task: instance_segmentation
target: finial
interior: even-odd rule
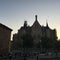
[[[35,20],[37,20],[37,15],[35,15]]]

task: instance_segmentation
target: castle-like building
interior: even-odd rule
[[[56,29],[52,29],[49,27],[47,22],[46,21],[46,26],[41,26],[38,21],[37,19],[37,15],[35,15],[35,20],[32,26],[28,26],[27,23],[27,21],[24,21],[24,25],[18,30],[18,33],[14,34],[13,37],[13,46],[17,47],[24,45],[23,44],[23,39],[20,37],[27,33],[32,35],[33,39],[34,45],[35,46],[40,42],[43,40],[41,39],[47,37],[48,39],[54,41],[54,43],[57,39]],[[18,45],[19,46],[17,46],[17,45]]]

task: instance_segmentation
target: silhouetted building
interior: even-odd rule
[[[56,29],[51,29],[48,25],[48,23],[46,23],[46,26],[41,26],[38,21],[37,19],[37,15],[35,15],[35,21],[32,26],[28,26],[27,23],[27,21],[24,21],[24,26],[21,27],[18,31],[18,33],[14,34],[13,37],[13,45],[15,48],[19,48],[19,47],[23,46],[23,39],[21,37],[25,34],[27,33],[32,35],[33,39],[33,44],[35,48],[40,41],[41,44],[42,38],[48,38],[48,39],[53,41],[54,43],[57,39]]]
[[[9,45],[11,38],[11,31],[13,30],[4,25],[0,23],[0,54],[8,54],[9,52]]]

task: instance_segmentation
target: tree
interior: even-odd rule
[[[40,44],[40,40],[37,45],[37,48],[40,48],[41,42]]]
[[[33,39],[31,35],[32,34],[27,33],[22,36],[23,42],[23,47],[28,48],[34,47],[33,46]]]
[[[55,45],[55,49],[59,51],[60,51],[60,39],[59,41],[57,40]]]
[[[42,37],[41,45],[42,43],[42,47],[48,49],[53,48],[53,40],[50,39],[46,37],[44,37],[43,39]]]

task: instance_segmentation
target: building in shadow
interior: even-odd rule
[[[5,55],[8,54],[10,49],[9,50],[10,46],[9,45],[11,44],[9,44],[11,40],[11,31],[13,30],[8,27],[0,23],[0,54],[4,55],[3,54]]]
[[[35,20],[32,26],[29,26],[27,23],[27,21],[24,21],[24,25],[18,30],[18,33],[14,34],[13,37],[12,47],[15,49],[20,49],[18,48],[23,47],[23,43],[24,39],[23,41],[22,36],[24,36],[26,34],[30,34],[32,36],[33,40],[33,47],[38,47],[38,44],[41,48],[42,45],[40,45],[45,43],[43,43],[43,39],[46,43],[45,44],[48,43],[47,46],[49,43],[48,41],[50,40],[50,44],[54,45],[56,42],[57,38],[56,29],[51,29],[46,21],[46,26],[41,26],[38,21],[37,19],[37,15],[35,15]],[[27,37],[26,36],[26,38],[27,38]],[[46,42],[46,41],[47,41],[48,42]]]

